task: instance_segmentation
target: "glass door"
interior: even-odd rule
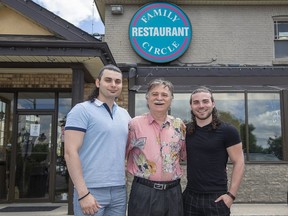
[[[15,185],[15,200],[30,198],[45,199],[50,200],[49,187],[50,170],[52,146],[52,126],[53,114],[18,114],[18,126],[16,154],[16,162]]]

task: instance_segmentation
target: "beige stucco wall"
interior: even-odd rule
[[[3,6],[1,7],[0,8],[0,21],[1,19],[0,26],[0,34],[3,35],[7,34],[14,35],[54,35],[41,27],[35,23],[12,10],[4,6]]]

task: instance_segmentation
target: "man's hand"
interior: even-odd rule
[[[102,207],[98,204],[97,200],[92,196],[94,195],[89,194],[88,196],[83,199],[79,201],[83,214],[88,215],[93,215],[98,212],[99,208],[101,208]]]
[[[231,207],[233,203],[233,199],[229,196],[226,194],[224,194],[222,195],[215,200],[215,202],[219,202],[219,201],[223,200],[223,201],[226,205],[228,208],[232,208]]]

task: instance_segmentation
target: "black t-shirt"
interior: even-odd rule
[[[227,172],[226,167],[228,159],[228,154],[226,148],[232,146],[241,142],[239,134],[236,128],[228,123],[222,123],[216,130],[213,130],[211,124],[209,124],[201,128],[197,126],[193,134],[191,135],[186,134],[187,162],[187,177],[188,181],[187,188],[192,191],[202,193],[225,192],[227,191]]]

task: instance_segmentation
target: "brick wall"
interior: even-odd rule
[[[26,74],[20,73],[9,73],[5,74],[0,74],[0,87],[3,88],[71,88],[72,78],[71,74],[53,74],[34,73],[28,74],[30,73],[24,73]]]

